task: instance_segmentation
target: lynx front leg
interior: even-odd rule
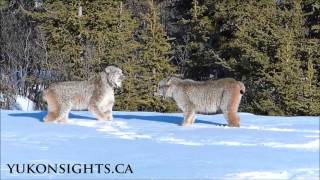
[[[194,122],[195,118],[195,111],[196,110],[192,109],[190,110],[189,110],[185,112],[184,113],[184,120],[182,124],[182,126],[186,126],[190,125]]]
[[[195,123],[195,118],[196,120],[195,116],[196,118],[196,114],[197,113],[193,112],[193,115],[191,124]]]
[[[239,88],[235,88],[232,92],[232,93],[228,95],[229,94],[224,95],[223,104],[222,102],[221,109],[227,122],[229,127],[240,127],[240,118],[237,113],[239,105],[241,98],[240,90]]]
[[[237,114],[236,112],[225,112],[224,115],[225,119],[227,120],[229,128],[230,127],[240,127],[240,118]]]
[[[96,103],[90,103],[89,106],[88,110],[94,114],[98,120],[104,120],[108,119],[108,118],[105,113],[103,113],[97,105]]]
[[[106,111],[105,113],[106,119],[104,119],[110,121],[113,120],[112,111]]]
[[[113,120],[112,111],[112,110],[114,103],[112,102],[102,108],[102,113],[103,111],[106,117],[105,121],[106,120]]]

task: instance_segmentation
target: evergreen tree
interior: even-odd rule
[[[33,3],[29,1],[9,1],[5,0],[0,3],[0,65],[0,95],[3,101],[0,104],[0,108],[8,108],[12,106],[15,100],[16,95],[22,95],[34,101],[39,105],[40,89],[47,78],[43,70],[50,66],[46,59],[45,40],[42,34],[37,27],[37,23],[29,16],[29,13],[34,11]]]
[[[175,28],[171,28],[171,33],[175,38],[174,43],[175,59],[184,77],[199,80],[214,78],[231,77],[244,81],[247,87],[247,92],[242,101],[241,109],[246,111],[267,114],[319,114],[318,101],[319,77],[318,72],[319,56],[318,49],[319,39],[314,36],[316,31],[306,35],[305,26],[316,29],[317,25],[317,1],[251,1],[230,1],[208,0],[202,1],[191,0],[180,2],[176,2],[173,10],[164,15],[170,21],[170,13],[177,13],[171,21],[178,21]],[[307,7],[304,12],[300,6]],[[172,7],[172,3],[168,2],[169,6]],[[168,22],[171,27],[173,22]]]
[[[161,100],[160,97],[153,96],[159,81],[175,72],[174,68],[170,62],[169,58],[171,51],[171,47],[168,41],[166,34],[162,25],[160,22],[159,15],[157,7],[153,1],[148,1],[147,13],[141,16],[141,27],[138,31],[139,48],[137,50],[137,54],[136,59],[132,59],[127,69],[129,75],[125,90],[125,96],[129,96],[128,101],[125,102],[125,109],[141,110],[146,111],[171,111],[176,109],[175,105],[171,102]]]
[[[48,45],[47,43],[50,58],[54,64],[60,65],[55,67],[62,67],[66,79],[71,80],[76,80],[87,79],[97,72],[102,70],[106,65],[115,64],[121,64],[126,58],[132,43],[132,33],[136,24],[131,19],[130,13],[123,8],[121,2],[117,1],[86,1],[74,0],[72,1],[45,1],[44,6],[46,11],[35,14],[32,16],[42,22],[41,27],[46,34]]]
[[[235,62],[229,65],[235,70],[235,76],[242,76],[248,89],[247,97],[245,100],[245,106],[247,111],[257,111],[261,113],[274,114],[307,114],[311,112],[315,114],[320,113],[319,108],[314,109],[316,104],[315,99],[319,99],[319,95],[304,96],[303,84],[311,84],[310,88],[315,92],[317,87],[314,74],[313,61],[309,59],[301,58],[298,47],[304,40],[303,25],[303,13],[301,9],[301,1],[295,1],[290,3],[278,4],[275,2],[260,1],[258,2],[249,0],[245,3],[241,2],[225,2],[219,3],[216,7],[216,18],[223,17],[221,25],[221,35],[227,35],[230,39],[220,43],[225,51],[223,57],[231,59]],[[305,71],[310,75],[309,83],[306,82]],[[309,68],[304,69],[303,65],[308,62]],[[313,99],[313,105],[310,105],[310,99]],[[303,44],[305,48],[309,44]]]
[[[222,76],[226,74],[230,68],[226,62],[222,59],[220,57],[215,50],[216,44],[214,40],[215,38],[214,25],[210,19],[211,11],[209,4],[207,1],[201,3],[197,0],[193,0],[191,3],[191,8],[184,18],[180,20],[181,27],[185,27],[186,31],[183,37],[183,41],[179,48],[185,49],[185,51],[187,54],[187,58],[183,65],[183,73],[185,77],[197,80],[205,80],[211,78],[217,78]]]
[[[177,1],[163,0],[146,1],[138,0],[111,0],[107,1],[93,0],[49,0],[45,1],[3,0],[0,4],[1,22],[0,53],[1,68],[1,93],[11,91],[5,95],[11,98],[18,93],[29,97],[34,88],[38,93],[42,84],[65,80],[84,80],[103,70],[107,65],[115,65],[123,69],[126,78],[120,91],[117,91],[115,110],[173,111],[177,109],[172,101],[163,101],[153,95],[160,80],[178,71],[185,78],[200,80],[215,78],[232,77],[245,83],[247,90],[239,109],[249,112],[267,114],[306,115],[320,115],[320,45],[319,28],[320,0],[271,1],[237,0],[233,1],[211,0],[181,0]],[[0,107],[11,105],[5,101]],[[39,98],[32,98],[39,103]]]
[[[302,8],[304,12],[304,15],[306,19],[305,23],[306,27],[308,27],[307,31],[307,35],[310,37],[318,38],[319,40],[320,36],[320,0],[305,0],[301,2],[302,4]]]
[[[104,68],[109,65],[115,65],[119,67],[123,70],[127,77],[123,83],[123,87],[116,99],[115,110],[154,110],[165,111],[170,110],[170,106],[165,106],[166,103],[153,95],[157,84],[161,79],[174,71],[174,68],[170,65],[169,60],[170,45],[167,41],[163,27],[160,23],[158,13],[155,5],[151,1],[148,12],[142,20],[142,26],[138,28],[137,20],[121,1],[116,0],[110,1],[97,1],[99,0],[87,1],[74,0],[72,1],[46,1],[45,7],[46,11],[35,14],[33,16],[43,22],[41,26],[43,31],[47,33],[48,46],[52,61],[63,65],[64,74],[68,80],[76,80],[87,79]]]

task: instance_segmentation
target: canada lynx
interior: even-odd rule
[[[240,127],[240,118],[237,114],[238,108],[241,98],[245,91],[245,87],[243,83],[235,80],[231,78],[226,78],[217,80],[199,81],[188,80],[190,79],[183,80],[175,77],[171,77],[162,80],[159,82],[157,94],[164,97],[169,97],[174,99],[178,106],[184,113],[184,120],[182,124],[184,126],[192,124],[195,120],[195,112],[204,113],[215,113],[221,111],[228,123],[228,126],[233,127]]]
[[[43,99],[47,102],[48,106],[48,115],[44,119],[45,122],[49,122],[54,121],[63,122],[67,121],[70,110],[83,110],[87,109],[93,113],[98,120],[112,120],[112,109],[115,101],[114,96],[114,88],[121,87],[122,81],[124,77],[121,69],[113,66],[107,66],[105,70],[98,75],[86,81],[73,81],[61,82],[52,84],[44,91],[43,95]]]

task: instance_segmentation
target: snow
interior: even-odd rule
[[[196,123],[188,127],[179,126],[182,120],[182,113],[128,112],[114,112],[114,120],[106,122],[96,121],[92,114],[86,111],[74,111],[70,113],[68,123],[64,124],[58,123],[45,124],[42,120],[46,112],[35,111],[27,112],[12,110],[1,110],[1,179],[27,179],[64,179],[68,178],[81,179],[109,178],[116,179],[196,179],[312,179],[319,179],[319,117],[304,116],[295,117],[260,116],[247,113],[240,113],[241,123],[241,128],[231,128],[224,126],[225,122],[223,115],[197,115]],[[98,164],[130,164],[134,173],[122,174],[103,173],[83,174],[43,174],[11,173],[7,165],[12,163],[68,164],[87,163]]]
[[[16,101],[12,108],[12,109],[16,110],[29,111],[33,111],[35,110],[35,106],[34,102],[29,99],[28,98],[23,96],[17,95],[16,97]]]

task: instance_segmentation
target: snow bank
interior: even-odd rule
[[[16,101],[12,108],[13,110],[30,111],[34,111],[35,109],[35,103],[26,97],[18,95],[16,97]]]

